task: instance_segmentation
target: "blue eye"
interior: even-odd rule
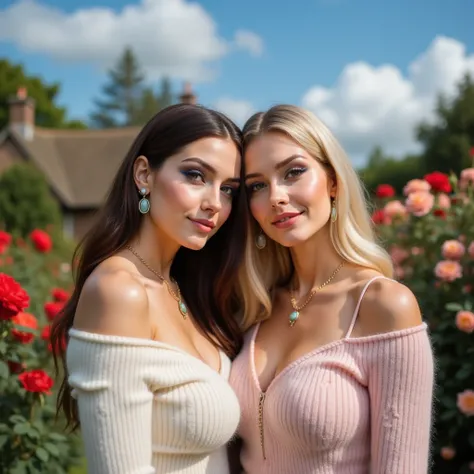
[[[296,167],[289,170],[288,171],[285,176],[285,178],[294,178],[299,176],[305,172],[306,170],[307,169],[302,167],[296,168]]]
[[[182,171],[183,175],[185,175],[188,180],[192,182],[196,182],[199,181],[203,182],[204,180],[204,176],[202,172],[198,170],[185,170],[187,171]]]

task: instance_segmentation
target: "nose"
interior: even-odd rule
[[[210,187],[202,203],[201,207],[203,211],[210,211],[214,214],[218,212],[222,209],[221,194],[220,187],[214,188],[216,187]]]
[[[288,204],[289,201],[287,193],[283,190],[281,186],[275,185],[271,186],[270,187],[270,195],[269,197],[271,205],[275,208],[284,205]]]

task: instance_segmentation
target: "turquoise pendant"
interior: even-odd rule
[[[187,307],[184,302],[180,301],[178,305],[179,306],[179,310],[182,315],[184,319],[186,319],[188,310]]]
[[[139,209],[140,213],[145,214],[149,212],[150,208],[150,203],[148,199],[144,197],[139,201]]]
[[[299,317],[299,311],[293,311],[289,316],[289,322],[291,328],[294,324],[295,324]]]

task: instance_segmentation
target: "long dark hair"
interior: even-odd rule
[[[105,202],[98,214],[95,223],[74,252],[73,262],[77,262],[74,273],[75,286],[72,296],[54,322],[51,333],[51,338],[57,374],[61,364],[64,371],[57,402],[57,410],[64,412],[68,426],[75,428],[79,425],[77,405],[71,395],[67,379],[66,351],[63,346],[63,341],[68,341],[68,332],[72,326],[79,298],[85,281],[99,264],[122,249],[136,234],[140,226],[141,215],[138,211],[139,196],[133,177],[133,165],[139,155],[146,156],[153,170],[159,169],[166,159],[175,154],[185,146],[197,140],[208,137],[230,138],[242,151],[242,136],[237,126],[223,114],[198,105],[178,104],[161,110],[143,128],[131,146],[116,175]],[[244,251],[246,236],[245,224],[247,207],[242,185],[234,198],[231,214],[226,222],[201,250],[195,251],[181,247],[174,260],[170,272],[178,283],[184,298],[196,322],[205,335],[232,358],[240,350],[242,334],[238,324],[234,317],[237,307],[237,293],[233,286]],[[241,178],[244,174],[242,165]]]

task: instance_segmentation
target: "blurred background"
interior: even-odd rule
[[[437,474],[474,474],[474,222],[474,3],[470,0],[434,1],[314,0],[282,1],[155,0],[0,0],[0,472],[9,474],[38,473],[86,473],[79,436],[64,433],[62,420],[54,421],[54,397],[59,385],[53,378],[49,325],[72,290],[71,268],[73,248],[88,229],[131,142],[148,119],[163,107],[179,102],[198,103],[218,109],[242,126],[252,113],[279,103],[292,103],[311,109],[328,125],[341,142],[366,185],[376,231],[394,259],[397,277],[415,291],[430,329],[439,367],[433,433],[433,472]]]

